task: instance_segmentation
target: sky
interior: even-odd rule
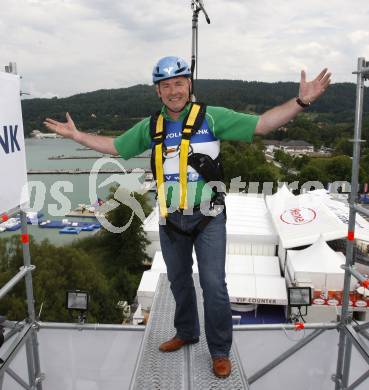
[[[30,97],[63,97],[100,89],[121,88],[139,84],[151,84],[152,68],[159,58],[166,55],[179,55],[189,62],[191,57],[192,25],[191,0],[0,0],[0,70],[11,61],[17,63],[18,73],[22,75],[22,91],[31,93]],[[351,73],[356,69],[358,56],[369,58],[369,0],[311,0],[307,1],[285,0],[203,0],[204,5],[212,24],[207,24],[202,13],[199,18],[199,44],[198,77],[210,79],[230,79],[273,82],[278,81],[299,81],[301,68],[306,70],[308,79],[315,77],[323,67],[328,67],[332,74],[332,82],[355,82],[357,78]]]

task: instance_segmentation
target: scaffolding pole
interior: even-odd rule
[[[351,268],[355,264],[354,254],[355,224],[356,212],[359,208],[356,204],[359,180],[360,156],[361,138],[365,75],[369,72],[365,58],[359,57],[357,65],[357,71],[354,72],[357,76],[355,120],[353,147],[352,171],[351,184],[351,190],[349,198],[349,205],[350,209],[346,250],[346,262],[344,267],[345,271],[342,308],[339,330],[340,330],[336,373],[333,377],[335,384],[335,390],[347,389],[350,373],[350,367],[352,344],[357,349],[367,362],[366,351],[362,340],[351,325],[352,318],[349,309],[349,297],[351,276],[359,277],[359,281],[361,276]]]
[[[254,324],[256,325],[248,324],[241,325],[234,325],[233,328],[234,331],[263,331],[270,330],[268,331],[283,330],[292,330],[297,331],[296,324]],[[307,323],[303,324],[303,329],[322,329],[326,330],[337,329],[340,323],[334,322],[330,323]]]
[[[18,284],[28,272],[32,271],[35,267],[28,267],[25,266],[21,267],[19,272],[0,289],[0,299],[4,297],[12,288]]]
[[[45,322],[38,322],[37,324],[39,329],[48,329],[71,330],[77,330],[82,331],[80,330],[91,331],[101,331],[99,330],[106,331],[106,330],[113,331],[145,331],[145,325],[125,325],[103,324],[91,324],[67,323]]]
[[[28,310],[29,321],[33,324],[32,328],[30,341],[26,343],[27,358],[27,362],[29,362],[29,376],[37,390],[42,390],[42,376],[40,365],[39,350],[38,346],[39,346],[36,330],[37,328],[35,323],[36,319],[34,302],[32,275],[29,271],[25,276],[26,291]],[[27,218],[26,214],[22,209],[20,214],[21,218],[21,228],[23,240],[23,254],[24,264],[26,268],[32,267],[31,262],[31,258],[29,246]]]

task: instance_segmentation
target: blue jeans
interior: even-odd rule
[[[159,226],[160,239],[162,252],[167,268],[167,273],[171,288],[176,304],[174,323],[177,332],[176,336],[182,339],[187,340],[199,337],[200,331],[195,290],[192,275],[192,269],[193,261],[192,257],[193,245],[195,248],[199,272],[200,284],[203,291],[205,320],[205,331],[208,347],[212,357],[228,356],[232,342],[232,316],[229,298],[225,280],[226,231],[225,222],[225,214],[221,213],[212,219],[205,228],[194,238],[181,234],[172,230],[169,237],[164,226]],[[183,215],[177,211],[168,215],[169,220],[183,231],[191,232],[203,217],[200,211],[194,211],[193,215]]]

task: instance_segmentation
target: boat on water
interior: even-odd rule
[[[79,227],[74,227],[69,226],[65,227],[59,231],[59,234],[79,234],[83,229]]]
[[[80,228],[84,231],[89,231],[96,230],[101,228],[101,224],[97,222],[77,221],[72,221],[68,219],[64,219],[60,220],[43,220],[39,222],[39,227],[45,229],[45,228],[58,229],[62,229],[66,227],[79,228]]]
[[[6,221],[0,224],[0,234],[1,232],[10,231],[15,231],[21,228],[21,222],[19,218],[15,217],[14,218],[10,218]]]
[[[20,229],[21,227],[21,223],[20,216],[18,213],[15,217],[11,218],[10,218],[6,221],[0,224],[0,233],[7,231],[16,231]],[[27,225],[28,224],[36,225],[39,223],[39,219],[44,215],[40,212],[26,212]]]

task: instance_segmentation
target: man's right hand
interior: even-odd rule
[[[92,149],[101,153],[113,155],[118,155],[117,151],[114,144],[114,138],[94,134],[90,134],[77,130],[77,129],[69,113],[66,113],[67,122],[62,123],[47,117],[43,123],[46,127],[53,132],[57,133],[63,137],[72,139],[80,144]]]
[[[78,137],[80,133],[77,129],[69,113],[66,113],[66,116],[67,122],[63,123],[57,121],[47,117],[43,123],[48,129],[62,136],[63,137],[72,139],[78,142]]]

